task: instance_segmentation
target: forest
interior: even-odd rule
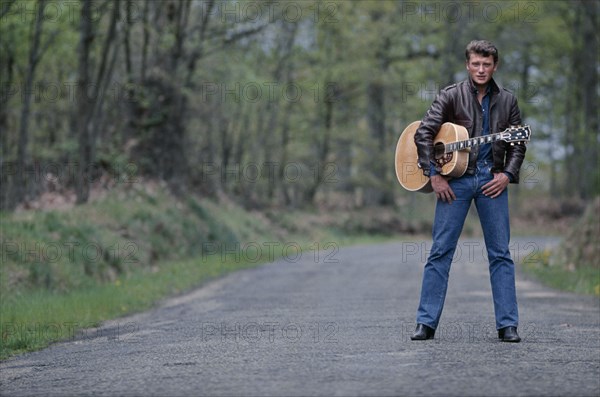
[[[397,140],[405,125],[421,118],[438,91],[449,84],[466,78],[463,49],[471,39],[489,39],[499,47],[500,63],[495,79],[517,95],[524,120],[533,129],[520,184],[514,191],[520,197],[577,198],[587,202],[599,194],[598,54],[600,1],[492,1],[458,2],[435,1],[223,0],[36,0],[2,0],[0,10],[0,116],[1,210],[23,209],[47,192],[63,195],[76,204],[88,203],[92,190],[149,180],[163,180],[175,195],[197,194],[208,198],[223,193],[248,209],[287,208],[397,206],[420,198],[398,187],[392,161]]]

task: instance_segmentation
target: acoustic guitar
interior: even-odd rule
[[[531,133],[529,126],[517,126],[511,127],[502,132],[477,137],[469,138],[466,128],[459,125],[448,122],[443,124],[434,139],[434,160],[441,168],[441,174],[453,178],[461,177],[466,171],[468,165],[470,148],[476,146],[501,140],[511,143],[511,145],[524,143],[529,141]],[[427,193],[432,192],[430,178],[424,175],[418,164],[417,148],[413,138],[421,122],[416,120],[405,128],[398,141],[395,153],[395,170],[398,181],[406,190]]]

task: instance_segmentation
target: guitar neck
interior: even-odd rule
[[[481,145],[488,143],[492,143],[502,139],[502,133],[497,133],[495,134],[490,134],[482,136],[471,138],[466,140],[458,141],[447,144],[444,145],[444,152],[449,153]]]

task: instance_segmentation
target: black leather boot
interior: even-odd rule
[[[421,340],[434,339],[435,329],[432,328],[423,324],[417,324],[414,334],[411,336],[411,340]]]
[[[517,332],[517,328],[512,326],[510,326],[498,330],[498,335],[500,339],[504,342],[510,342],[517,343],[521,341],[521,339],[519,336]]]

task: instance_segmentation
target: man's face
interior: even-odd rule
[[[469,59],[466,63],[466,67],[471,78],[475,85],[480,86],[485,86],[492,78],[493,74],[497,68],[497,63],[495,64],[492,56],[485,57],[479,54],[471,53]]]

